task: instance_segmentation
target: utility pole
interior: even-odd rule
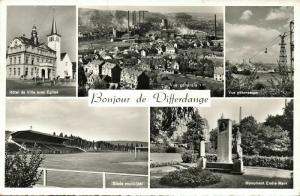
[[[291,21],[290,24],[290,79],[293,80],[294,66],[294,21]]]
[[[279,69],[282,74],[285,75],[287,74],[287,57],[286,48],[285,37],[287,36],[285,32],[284,34],[278,36],[281,38],[281,41],[279,45],[280,45],[280,52],[278,64],[279,64]]]

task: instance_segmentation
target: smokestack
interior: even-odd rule
[[[145,11],[142,12],[143,18],[143,24],[144,22],[144,13]]]
[[[134,11],[132,11],[132,24],[134,27],[134,15],[135,15]]]
[[[139,22],[140,25],[141,21],[140,19],[141,17],[141,12],[139,11],[138,10]]]
[[[130,13],[129,9],[127,14],[128,20],[128,22],[127,27],[128,25],[128,29],[129,31],[130,21]]]
[[[240,107],[239,114],[239,123],[241,123],[242,117],[242,107]]]
[[[217,29],[216,31],[217,25],[216,19],[216,15],[215,13],[214,18],[215,18],[214,23],[215,37],[216,40],[217,38]]]

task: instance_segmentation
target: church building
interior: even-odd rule
[[[7,51],[7,79],[33,79],[35,78],[52,80],[54,78],[60,78],[71,79],[73,78],[72,67],[72,63],[68,54],[66,53],[61,53],[61,35],[57,32],[56,21],[54,17],[53,18],[50,34],[47,37],[47,43],[40,43],[36,26],[34,25],[31,32],[31,38],[28,38],[24,35],[19,37],[15,37],[9,44]]]

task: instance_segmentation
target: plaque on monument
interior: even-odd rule
[[[217,154],[217,158],[218,156],[217,162],[226,163],[232,163],[232,121],[229,119],[221,119],[219,120],[218,121],[218,137]]]

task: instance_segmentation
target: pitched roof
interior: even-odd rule
[[[65,57],[67,53],[65,52],[66,53],[61,53],[61,59],[65,59],[63,58]]]
[[[13,39],[18,39],[23,43],[26,45],[30,45],[36,47],[43,47],[47,49],[48,50],[55,52],[55,51],[50,48],[49,46],[44,43],[40,43],[37,45],[34,44],[32,40],[23,36],[19,36],[21,37],[16,37]]]

